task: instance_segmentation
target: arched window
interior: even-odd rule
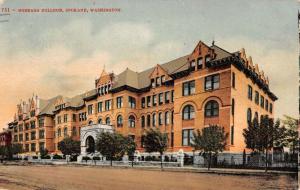
[[[252,118],[252,112],[250,108],[248,108],[247,111],[247,120],[248,124],[251,122]]]
[[[165,113],[165,125],[169,125],[170,123],[170,116],[168,111],[166,112]]]
[[[93,123],[93,121],[91,120],[87,123],[90,125],[94,124]]]
[[[135,126],[135,117],[132,115],[130,115],[128,121],[129,123],[129,127],[134,128]]]
[[[57,134],[58,132],[58,137],[62,136],[61,135],[61,129],[59,127]]]
[[[208,101],[205,106],[205,117],[215,117],[219,115],[219,105],[217,101],[213,100],[209,101]]]
[[[258,112],[255,112],[254,118],[257,120],[257,123],[259,118],[258,117]]]
[[[156,115],[157,114],[153,113],[152,118],[152,126],[156,126]]]
[[[151,122],[151,118],[150,115],[147,115],[147,126],[149,127]]]
[[[194,119],[195,115],[194,107],[191,105],[186,105],[183,109],[182,114],[183,120],[189,120]]]
[[[98,118],[98,124],[102,124],[102,119],[100,118]]]
[[[65,138],[68,134],[67,133],[67,127],[65,127],[64,130],[64,136]]]
[[[158,115],[158,121],[159,125],[163,125],[163,122],[162,113],[161,111]]]
[[[123,119],[121,115],[120,114],[117,118],[117,125],[118,127],[122,127],[123,123]]]
[[[145,125],[145,116],[142,116],[141,119],[141,127],[143,127],[144,129]]]
[[[105,121],[106,121],[106,125],[110,125],[111,123],[110,118],[108,116]]]

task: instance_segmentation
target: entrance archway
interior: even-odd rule
[[[93,137],[92,136],[88,136],[86,140],[86,152],[89,153],[94,153],[95,151],[95,141]]]

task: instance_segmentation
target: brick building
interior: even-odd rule
[[[14,143],[21,143],[28,154],[35,154],[42,148],[46,148],[51,152],[58,152],[57,145],[64,137],[71,136],[75,139],[80,140],[80,127],[99,123],[111,125],[116,131],[126,135],[131,135],[137,143],[139,151],[142,152],[143,136],[146,129],[157,128],[168,134],[169,140],[168,152],[176,152],[181,149],[188,153],[192,152],[191,143],[193,131],[214,124],[222,126],[229,135],[227,142],[226,152],[233,153],[240,153],[245,149],[244,139],[242,133],[248,121],[266,114],[273,118],[274,112],[274,102],[278,98],[269,90],[269,80],[259,68],[257,64],[253,64],[251,57],[247,57],[244,49],[231,53],[215,45],[209,46],[200,41],[191,53],[166,63],[160,64],[141,72],[137,72],[127,69],[120,74],[108,73],[103,70],[95,83],[95,88],[85,93],[70,98],[58,96],[47,100],[34,96],[26,102],[22,101],[17,107],[17,112],[14,119],[9,125],[11,129]]]

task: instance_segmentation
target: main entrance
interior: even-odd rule
[[[92,136],[88,136],[86,140],[86,148],[87,146],[86,151],[88,153],[94,153],[95,151],[95,141],[93,137]]]

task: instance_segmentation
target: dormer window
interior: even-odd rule
[[[203,67],[203,59],[202,58],[198,58],[197,63],[197,69],[202,69]]]
[[[155,80],[153,79],[151,79],[151,87],[154,88],[155,88]]]
[[[190,62],[190,66],[191,70],[195,70],[195,60],[193,60]]]
[[[165,81],[165,75],[162,75],[161,78],[161,83],[163,84]]]
[[[209,62],[211,59],[211,57],[210,56],[206,56],[205,59],[205,63]]]
[[[160,77],[156,77],[156,86],[160,86],[161,84],[161,78]]]

